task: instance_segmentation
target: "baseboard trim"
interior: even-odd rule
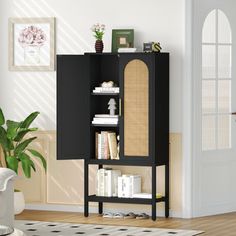
[[[36,204],[26,204],[25,210],[31,210],[50,211],[70,212],[84,213],[84,207],[81,205],[73,205],[53,204],[38,204],[34,203]],[[128,213],[131,211],[133,211],[135,213],[139,213],[141,212],[136,210],[130,209],[128,211],[126,207],[126,209],[120,208],[112,208],[104,206],[104,212],[108,211],[113,213],[118,212]],[[182,214],[179,212],[175,212],[170,210],[170,217],[181,218],[182,218]],[[89,212],[92,213],[98,213],[98,209],[97,206],[92,206],[92,204],[89,208]],[[164,217],[165,215],[164,211],[162,210],[158,211],[157,212],[157,217]],[[148,209],[144,211],[151,216],[151,211],[152,210]]]

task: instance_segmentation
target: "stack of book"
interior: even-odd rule
[[[100,114],[95,114],[94,118],[93,119],[92,124],[114,124],[114,125],[118,124],[118,115],[101,114]]]
[[[97,132],[95,134],[95,147],[96,159],[119,159],[118,147],[116,133],[114,132],[102,131],[101,133]]]
[[[120,170],[104,169],[99,169],[97,172],[96,194],[98,196],[117,197],[118,195],[118,177],[121,176],[121,172]]]
[[[119,87],[95,87],[93,91],[93,93],[116,93],[114,94],[119,93]]]
[[[119,177],[118,178],[118,197],[123,198],[133,198],[134,194],[142,192],[141,191],[141,176],[139,175],[123,175]]]

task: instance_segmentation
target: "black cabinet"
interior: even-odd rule
[[[94,53],[87,53],[84,55],[57,55],[57,156],[58,160],[67,159],[85,159],[85,216],[88,216],[88,205],[89,201],[94,201],[99,203],[99,213],[102,213],[103,207],[103,202],[115,202],[148,204],[152,204],[152,219],[156,220],[156,203],[162,201],[166,202],[166,215],[168,218],[169,212],[169,53],[104,53],[100,54]],[[152,170],[152,199],[132,199],[100,197],[89,195],[88,187],[89,165],[92,164],[98,165],[100,169],[104,165],[114,165],[149,166]],[[120,135],[120,151],[119,160],[112,160],[96,159],[95,146],[95,133],[102,131],[112,131]],[[92,120],[95,114],[104,114],[108,113],[107,104],[110,98],[114,98],[117,104],[117,114],[119,114],[119,121],[117,125],[97,125],[92,124]],[[156,168],[161,165],[165,165],[165,196],[160,199],[156,199]],[[98,86],[104,81],[114,81],[121,91],[117,94],[112,93],[100,94],[93,93],[93,89]]]

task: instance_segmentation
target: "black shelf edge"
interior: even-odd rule
[[[88,164],[93,164],[100,165],[98,164],[107,165],[119,165],[136,166],[149,166],[156,165],[151,162],[149,162],[145,160],[124,160],[118,159],[120,160],[102,159],[89,159],[87,160]]]
[[[88,197],[88,201],[93,202],[105,202],[118,203],[122,203],[139,204],[152,204],[152,199],[146,198],[126,198],[110,197],[106,197],[93,195],[89,195]],[[156,199],[156,202],[163,202],[165,201],[165,197],[161,197]]]
[[[91,93],[91,95],[96,96],[119,96],[119,93]]]

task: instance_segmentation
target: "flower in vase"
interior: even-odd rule
[[[28,46],[35,46],[39,47],[43,46],[46,41],[46,35],[42,29],[38,27],[32,25],[30,26],[29,26],[20,31],[19,38],[18,36],[18,41],[23,48],[27,47]]]
[[[94,32],[94,37],[98,40],[102,40],[103,38],[103,36],[105,32],[105,26],[106,25],[102,24],[96,23],[98,24],[94,24],[91,28],[91,31]]]

